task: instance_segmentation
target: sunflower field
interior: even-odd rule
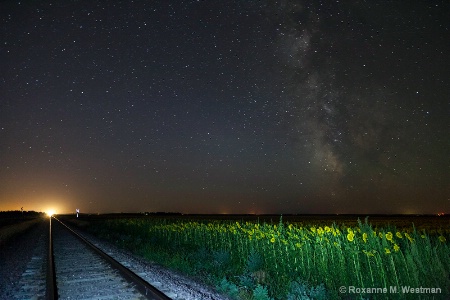
[[[280,221],[275,223],[224,220],[144,218],[103,220],[88,228],[91,232],[156,263],[175,269],[216,287],[216,289],[234,299],[419,299],[417,294],[402,293],[401,287],[426,288],[438,288],[439,293],[421,295],[421,299],[447,299],[450,293],[450,250],[449,246],[450,232],[449,228],[427,229],[417,229],[413,226],[397,229],[393,226],[384,228],[374,227],[366,221],[358,221],[353,227],[344,224],[308,225]],[[397,293],[355,294],[343,294],[339,287],[358,287],[363,291],[368,288],[398,287]]]

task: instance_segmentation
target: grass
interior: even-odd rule
[[[421,299],[445,299],[450,293],[450,249],[448,243],[450,232],[448,228],[440,228],[431,224],[419,230],[412,225],[399,228],[392,226],[372,226],[367,220],[350,225],[333,223],[327,224],[306,224],[280,220],[276,223],[238,220],[231,220],[164,218],[132,218],[127,219],[102,220],[89,227],[90,231],[142,256],[147,259],[196,277],[214,286],[220,291],[235,299],[407,299],[418,299],[416,294],[391,293],[385,294],[342,294],[338,291],[340,286],[366,288],[419,287],[440,288],[441,294],[423,294]]]
[[[11,238],[16,235],[22,233],[38,223],[42,221],[42,218],[35,218],[37,219],[28,220],[14,224],[1,227],[0,230],[0,245],[4,244],[6,242]]]

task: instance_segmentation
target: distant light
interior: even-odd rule
[[[51,209],[47,211],[46,214],[50,217],[56,213],[57,212],[53,209]]]

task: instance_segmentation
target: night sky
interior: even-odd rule
[[[59,212],[118,212],[163,211],[193,213],[432,213],[450,212],[450,1],[243,1],[93,1],[0,1],[0,210],[45,210],[53,207]]]

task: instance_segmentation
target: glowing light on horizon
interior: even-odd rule
[[[53,209],[50,209],[46,211],[47,216],[51,217],[52,216],[57,212]]]

